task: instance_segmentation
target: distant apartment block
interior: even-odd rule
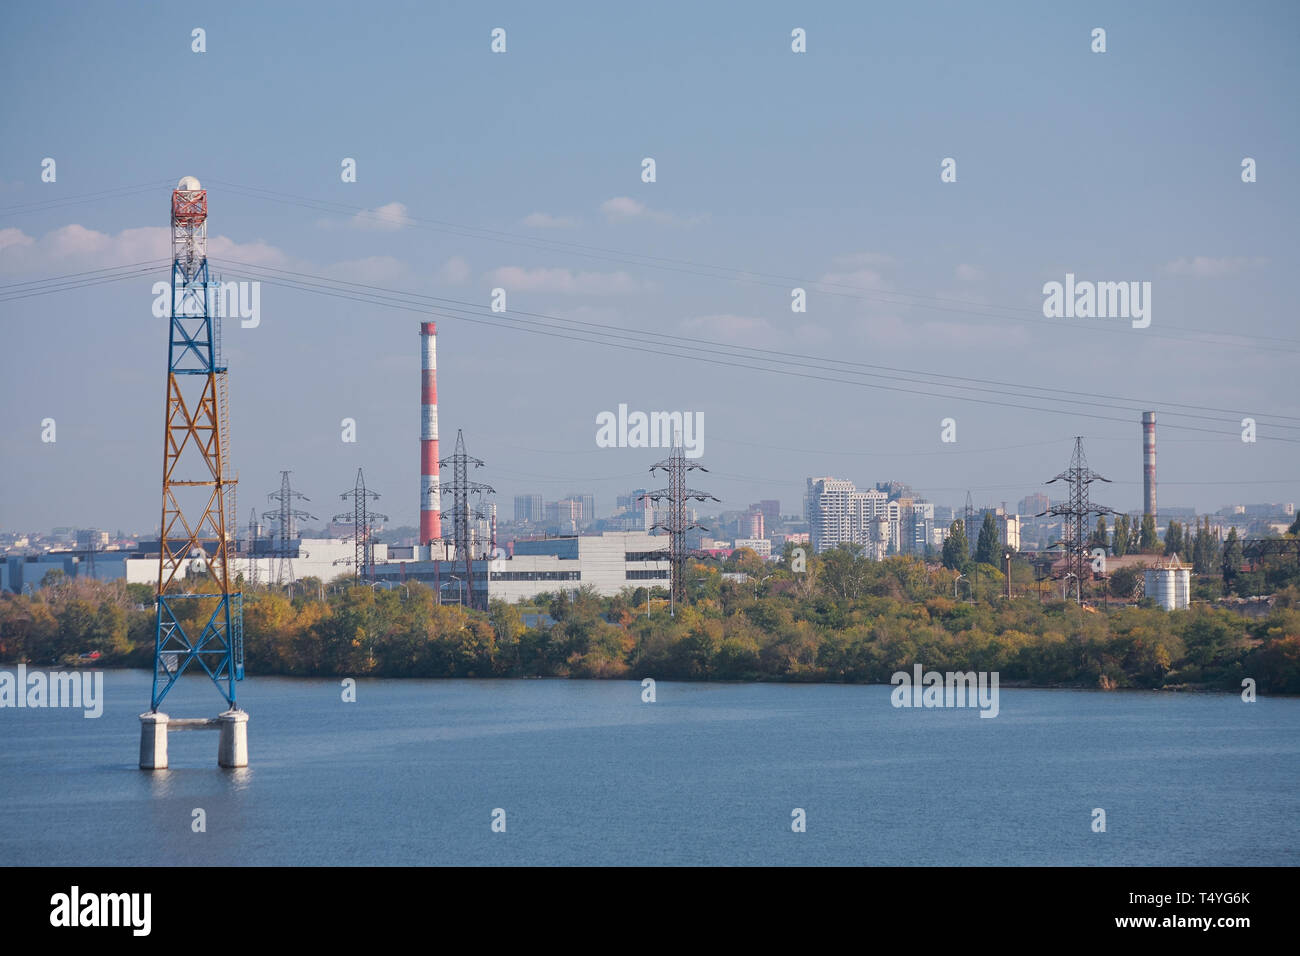
[[[775,499],[763,499],[758,502],[756,507],[763,515],[766,529],[770,532],[775,530],[781,525],[780,505],[780,501]]]
[[[933,503],[919,499],[904,498],[899,501],[901,515],[900,544],[901,553],[924,556],[931,544],[935,525],[935,507]]]
[[[1047,511],[1050,506],[1050,502],[1047,494],[1035,493],[1026,496],[1019,501],[1018,508],[1020,515],[1033,516],[1039,515]]]
[[[544,520],[543,503],[543,496],[539,494],[527,494],[523,495],[516,495],[514,499],[514,521],[522,523],[539,523]]]
[[[899,522],[901,510],[897,501],[890,502],[885,492],[874,490],[859,492],[852,481],[830,477],[808,478],[807,503],[811,542],[815,553],[822,553],[844,544],[861,545],[871,557],[878,559],[899,550]]]
[[[578,526],[583,522],[582,506],[580,501],[571,498],[553,502],[547,503],[545,509],[545,523],[549,526],[559,529],[560,533],[576,533]]]

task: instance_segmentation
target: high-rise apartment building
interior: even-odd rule
[[[897,501],[891,502],[885,492],[876,490],[859,492],[851,481],[829,477],[808,478],[807,507],[811,542],[815,553],[822,553],[844,543],[861,545],[872,556],[878,559],[900,550],[900,507]]]
[[[540,523],[545,517],[543,509],[543,496],[539,494],[527,494],[523,495],[516,495],[514,499],[514,521],[524,523]]]

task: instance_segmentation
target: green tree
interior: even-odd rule
[[[1123,557],[1128,551],[1130,532],[1129,518],[1127,514],[1122,514],[1117,517],[1114,528],[1112,550],[1115,557]]]
[[[1157,529],[1154,515],[1144,515],[1140,530],[1138,549],[1140,553],[1154,553],[1158,546]]]
[[[969,546],[964,527],[964,522],[959,519],[952,522],[942,547],[942,562],[944,567],[954,570],[961,570],[969,561]]]
[[[1163,553],[1166,557],[1181,553],[1186,556],[1186,546],[1184,540],[1183,526],[1178,521],[1170,520],[1166,532]]]
[[[865,594],[870,570],[868,559],[864,556],[862,545],[842,543],[834,549],[825,553],[822,557],[822,580],[825,586],[836,598],[846,601],[854,601]]]
[[[495,598],[491,603],[489,614],[493,627],[496,632],[498,640],[506,642],[516,642],[525,629],[519,609],[515,606]]]
[[[126,588],[126,595],[128,603],[135,605],[142,605],[152,609],[154,607],[156,594],[154,585],[139,583],[127,583]]]
[[[986,510],[978,537],[975,556],[976,563],[990,565],[996,567],[1001,564],[1000,539],[994,517],[992,512]]]
[[[1231,527],[1224,546],[1222,564],[1222,573],[1225,584],[1231,584],[1233,580],[1239,573],[1244,560],[1243,548],[1235,527]]]
[[[1098,517],[1096,525],[1089,539],[1088,546],[1090,549],[1097,548],[1108,551],[1110,546],[1108,529],[1104,515]]]
[[[61,569],[57,568],[52,568],[43,575],[39,586],[43,589],[47,588],[56,589],[63,585],[67,579],[65,572]]]
[[[1202,575],[1208,575],[1221,568],[1221,560],[1219,543],[1217,537],[1210,528],[1209,516],[1205,516],[1202,523],[1198,527],[1192,544],[1193,560],[1193,566],[1195,573]]]
[[[1108,587],[1111,595],[1118,598],[1131,598],[1142,573],[1139,569],[1129,566],[1125,566],[1117,569],[1114,573],[1110,575]]]

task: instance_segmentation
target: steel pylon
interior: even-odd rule
[[[159,555],[154,666],[151,708],[155,713],[172,686],[194,662],[211,678],[230,710],[236,709],[236,682],[243,678],[242,593],[231,589],[229,532],[226,503],[236,483],[229,471],[229,434],[226,369],[221,355],[219,318],[214,314],[219,284],[210,279],[206,250],[207,195],[196,180],[186,176],[172,194],[171,219],[173,245]],[[198,614],[180,611],[190,601],[198,602]]]
[[[687,505],[688,501],[720,501],[712,494],[687,487],[686,480],[687,472],[695,470],[707,472],[707,468],[686,459],[680,436],[676,434],[669,458],[659,462],[650,468],[651,475],[659,469],[667,473],[669,487],[646,493],[641,497],[649,501],[667,501],[667,517],[654,525],[652,530],[662,530],[669,534],[670,588],[670,609],[675,616],[675,606],[686,601],[685,573],[687,560],[686,533],[693,529],[708,530],[687,518]]]
[[[469,467],[479,468],[484,466],[484,462],[467,454],[462,430],[458,429],[454,455],[439,462],[439,468],[451,468],[453,476],[451,484],[441,484],[441,492],[452,496],[453,502],[452,517],[452,538],[455,550],[455,560],[464,562],[466,595],[466,605],[472,608],[476,606],[473,585],[473,565],[471,521],[485,516],[481,508],[481,495],[496,493],[490,485],[469,480]],[[470,496],[475,496],[475,504],[471,507]]]
[[[1095,481],[1110,482],[1107,478],[1090,469],[1083,451],[1082,438],[1076,437],[1070,468],[1047,481],[1047,485],[1061,480],[1069,484],[1069,501],[1052,507],[1036,516],[1053,515],[1063,517],[1065,534],[1063,544],[1067,558],[1068,575],[1075,578],[1078,602],[1082,604],[1083,582],[1091,579],[1091,563],[1086,542],[1091,528],[1090,515],[1119,514],[1114,509],[1091,503],[1089,487]]]
[[[374,582],[373,537],[374,530],[372,526],[374,520],[389,521],[388,516],[371,510],[368,502],[379,499],[380,495],[366,488],[363,471],[359,467],[353,490],[339,494],[341,499],[353,498],[353,509],[351,513],[342,513],[334,516],[333,521],[350,523],[353,527],[354,557],[351,562],[355,571],[355,578],[358,583],[367,580]]]

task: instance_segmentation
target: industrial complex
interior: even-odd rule
[[[827,475],[808,478],[802,513],[782,516],[777,499],[752,504],[747,512],[723,512],[707,535],[686,503],[718,500],[684,485],[686,472],[705,468],[674,453],[650,470],[664,470],[668,488],[631,490],[609,519],[597,518],[593,495],[579,491],[552,503],[535,493],[514,496],[514,518],[499,541],[493,488],[470,477],[486,463],[468,454],[465,436],[458,430],[452,455],[440,458],[437,373],[437,326],[430,320],[418,324],[420,384],[418,502],[418,534],[379,536],[388,517],[374,509],[378,497],[358,467],[352,488],[338,496],[351,502],[349,511],[319,519],[297,505],[308,500],[282,470],[280,488],[266,496],[273,507],[237,527],[221,319],[213,304],[220,284],[209,277],[206,248],[207,191],[187,175],[171,194],[173,265],[162,518],[156,540],[112,540],[103,532],[66,533],[38,549],[16,534],[0,542],[0,591],[33,591],[50,572],[158,586],[160,655],[174,639],[182,652],[193,646],[170,612],[170,601],[184,599],[197,579],[215,583],[223,604],[197,645],[226,648],[229,660],[216,668],[231,705],[240,664],[241,592],[258,587],[332,586],[342,575],[370,586],[396,588],[418,581],[434,589],[437,601],[486,609],[490,601],[526,601],[540,594],[589,588],[606,597],[629,587],[662,586],[677,596],[687,553],[721,557],[743,548],[766,560],[778,560],[789,543],[820,554],[848,544],[875,561],[901,554],[933,561],[952,528],[961,525],[972,550],[979,527],[990,514],[1005,552],[1057,555],[1048,576],[1080,586],[1094,541],[1092,519],[1122,513],[1090,501],[1088,484],[1108,480],[1088,468],[1078,441],[1070,469],[1057,476],[1070,490],[1059,502],[1035,492],[1020,501],[1019,511],[1006,505],[976,508],[967,492],[965,509],[941,506],[894,480],[860,490],[851,479]],[[1156,412],[1141,413],[1142,508],[1125,527],[1194,517],[1190,509],[1156,509]],[[1214,516],[1211,532],[1222,538],[1232,528],[1241,536],[1277,534],[1294,515],[1294,504],[1228,507]],[[1186,568],[1175,560],[1146,571],[1147,593],[1169,608],[1187,606]],[[157,691],[156,706],[170,684],[166,678]],[[318,519],[325,530],[300,530]]]

